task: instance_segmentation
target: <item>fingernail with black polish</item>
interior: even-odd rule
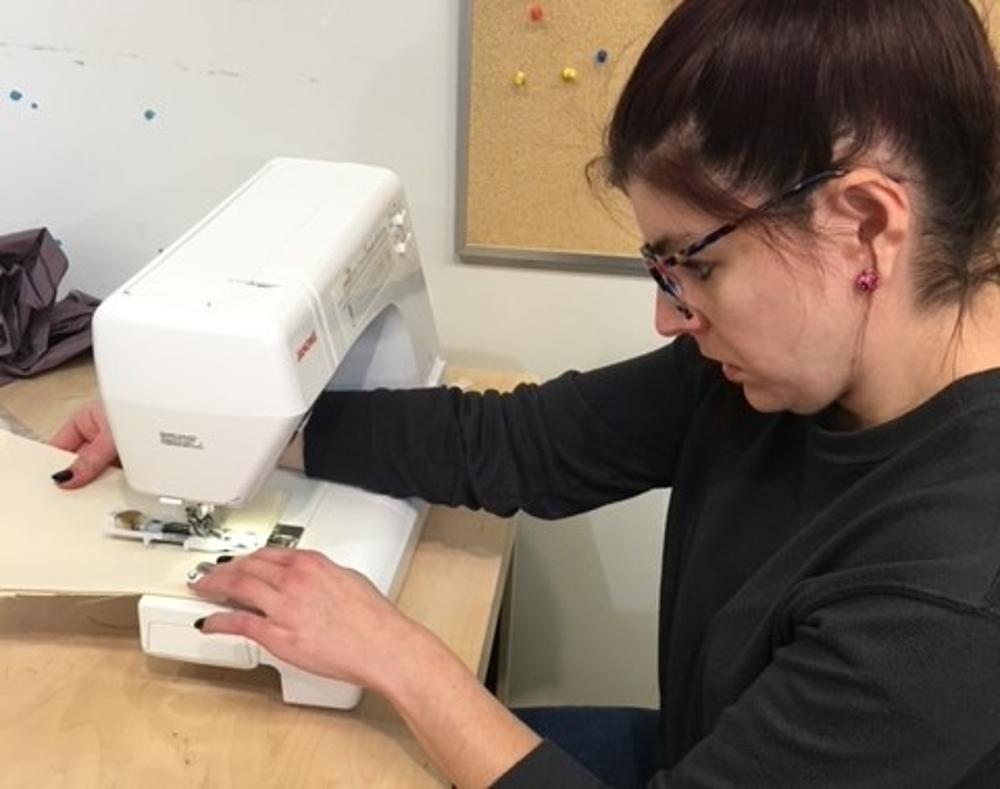
[[[201,617],[193,623],[194,627],[200,631],[203,629],[207,617]]]
[[[67,468],[51,475],[52,480],[57,484],[61,484],[70,481],[73,477],[73,472],[71,469]]]
[[[223,564],[232,561],[235,557],[231,555],[220,555],[216,560],[216,564]]]

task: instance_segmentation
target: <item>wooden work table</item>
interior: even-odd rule
[[[139,648],[136,597],[104,598],[0,598],[0,787],[292,787],[299,786],[418,787],[446,785],[387,702],[368,692],[357,709],[345,712],[286,705],[281,700],[277,674],[267,667],[245,672],[149,658]],[[514,540],[514,522],[481,513],[432,507],[398,601],[400,609],[438,634],[482,680],[485,675]],[[0,406],[41,437],[48,437],[78,407],[96,396],[92,364],[84,359],[41,377],[0,387]],[[449,370],[448,381],[478,388],[509,388],[523,377],[482,371]]]

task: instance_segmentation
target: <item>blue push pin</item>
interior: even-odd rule
[[[606,49],[601,49],[596,53],[595,58],[596,62],[600,65],[602,65],[607,62],[608,58],[608,53]]]

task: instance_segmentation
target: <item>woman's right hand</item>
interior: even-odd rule
[[[77,458],[70,466],[52,475],[53,480],[63,489],[74,489],[84,486],[96,478],[106,469],[118,461],[117,451],[103,407],[99,401],[95,401],[78,410],[53,436],[50,443],[58,448],[77,453]]]

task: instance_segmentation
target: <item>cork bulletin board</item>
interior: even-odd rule
[[[624,197],[607,189],[588,185],[584,171],[587,163],[601,152],[602,134],[622,87],[649,38],[673,8],[677,0],[553,0],[536,3],[513,0],[466,0],[462,1],[459,123],[457,249],[464,260],[579,270],[644,274],[634,260],[641,240]],[[986,19],[994,46],[1000,41],[997,0],[974,0]]]
[[[553,0],[537,3],[502,0],[466,0],[462,4],[462,83],[460,87],[457,246],[462,259],[539,265],[546,267],[644,273],[635,261],[641,241],[625,199],[605,188],[592,189],[585,176],[585,167],[601,150],[603,132],[620,90],[649,39],[673,7],[676,0]]]

